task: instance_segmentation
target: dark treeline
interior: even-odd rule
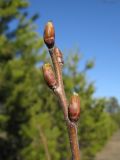
[[[0,0],[0,160],[71,160],[70,149],[65,125],[62,113],[57,101],[53,96],[51,91],[47,87],[44,82],[41,70],[38,66],[49,59],[43,45],[43,41],[36,32],[36,28],[35,21],[38,15],[34,15],[30,17],[27,11],[29,4],[26,0]],[[65,88],[68,98],[74,90],[80,95],[81,101],[81,115],[80,120],[78,123],[78,134],[82,160],[93,160],[95,155],[104,145],[113,133],[118,129],[120,120],[120,105],[115,97],[108,99],[102,98],[98,99],[92,98],[95,91],[94,83],[88,83],[86,76],[88,71],[93,67],[93,61],[88,61],[82,71],[78,71],[77,67],[80,61],[78,54],[73,53],[66,58],[65,63],[64,78]]]

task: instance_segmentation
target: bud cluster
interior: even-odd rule
[[[71,147],[72,155],[73,159],[77,159],[76,160],[80,159],[79,147],[78,143],[77,132],[76,124],[75,124],[78,120],[80,116],[80,100],[78,94],[75,93],[71,96],[69,106],[67,104],[67,100],[65,95],[63,82],[62,79],[62,71],[61,73],[62,65],[64,64],[62,52],[56,47],[55,46],[55,31],[52,22],[48,22],[45,27],[44,34],[44,41],[50,53],[54,68],[55,72],[55,73],[54,73],[50,64],[48,63],[43,65],[42,69],[44,78],[47,84],[54,92],[57,97],[58,97],[62,107],[64,114],[65,119],[67,123],[66,123],[68,128],[69,136]],[[55,76],[56,73],[56,77]],[[56,79],[57,77],[57,81]]]
[[[63,63],[63,57],[61,52],[57,47],[53,47],[55,46],[55,32],[54,27],[52,22],[48,22],[45,27],[44,34],[43,38],[44,36],[44,41],[46,45],[48,48],[49,49],[55,48],[54,49],[54,53],[56,56],[57,60],[60,65],[63,65],[64,61]]]

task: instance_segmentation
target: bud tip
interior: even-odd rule
[[[54,27],[52,21],[48,21],[46,25],[45,24],[44,35],[44,41],[47,46],[49,49],[53,47],[55,42],[55,34]]]

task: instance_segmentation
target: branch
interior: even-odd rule
[[[46,160],[51,160],[51,158],[49,152],[47,141],[47,140],[44,134],[40,125],[39,125],[38,129],[39,128],[40,137],[43,144],[43,145],[45,152],[46,156]]]
[[[71,98],[69,105],[68,103],[64,88],[62,74],[62,67],[63,63],[62,54],[60,50],[56,47],[55,46],[55,33],[54,28],[52,22],[48,22],[46,26],[45,25],[44,37],[44,41],[47,46],[52,60],[55,73],[53,71],[51,67],[45,67],[45,64],[43,67],[43,72],[45,80],[50,88],[52,89],[54,93],[58,98],[64,114],[64,118],[66,122],[66,124],[68,131],[70,144],[71,148],[72,156],[73,160],[80,160],[80,154],[78,141],[77,132],[77,127],[76,123],[79,118],[80,114],[80,102],[78,94],[75,93]]]

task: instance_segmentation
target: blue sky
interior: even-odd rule
[[[36,13],[36,12],[40,14],[40,19],[36,22],[39,26],[38,31],[42,37],[44,26],[48,20],[52,20],[54,24],[56,31],[56,42],[60,49],[63,51],[76,48],[77,47],[84,56],[84,60],[91,59],[95,59],[95,66],[93,70],[89,72],[88,77],[91,80],[95,81],[96,91],[95,96],[101,96],[99,97],[107,96],[105,97],[116,96],[120,100],[120,41],[120,0],[59,0],[61,1],[53,0],[30,0],[31,4],[30,9],[30,14]]]

